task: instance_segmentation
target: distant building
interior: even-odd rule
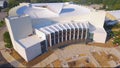
[[[2,0],[1,2],[0,0],[0,7],[2,8],[6,8],[8,6],[8,2],[6,0]]]
[[[120,21],[120,10],[115,10],[111,11],[107,11],[108,13],[112,15],[115,19],[114,20]]]
[[[79,5],[66,3],[33,3],[35,4],[27,3],[21,3],[21,4],[13,8],[9,11],[9,17],[5,19],[12,41],[14,48],[27,62],[42,54],[46,52],[51,48],[58,45],[62,46],[63,43],[63,45],[72,43],[77,42],[87,42],[87,40],[91,39],[93,43],[94,42],[105,43],[106,41],[107,34],[103,27],[104,25],[104,24],[106,13],[105,11],[95,11],[94,9]]]

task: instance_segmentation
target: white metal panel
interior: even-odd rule
[[[82,40],[83,38],[83,27],[81,23],[78,23],[79,27],[82,29],[81,38]],[[79,34],[80,34],[80,33],[79,32]]]
[[[105,43],[106,41],[107,34],[103,28],[98,28],[94,33],[94,34],[93,38],[94,42]]]

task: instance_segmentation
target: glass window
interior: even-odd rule
[[[50,47],[50,35],[47,35],[47,37],[48,47]]]
[[[52,43],[53,46],[54,44],[54,39],[51,39]]]
[[[86,33],[86,29],[84,27],[83,32],[83,39],[85,39]]]
[[[62,37],[59,37],[59,42],[62,42]]]
[[[56,43],[57,45],[58,43],[58,38],[55,39]]]
[[[75,39],[77,39],[78,31],[77,27],[76,29],[75,27]]]
[[[46,40],[45,40],[40,43],[41,45],[41,49],[42,53],[43,53],[47,51],[46,46]]]
[[[81,27],[80,29],[79,27],[79,39],[81,39],[82,31]]]

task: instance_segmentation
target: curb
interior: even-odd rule
[[[16,62],[16,58],[15,60],[8,52],[5,52],[5,48],[4,50],[1,50],[1,53],[4,58],[14,67],[27,67],[25,66],[19,62],[17,60]]]

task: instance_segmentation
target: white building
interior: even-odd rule
[[[0,8],[5,8],[9,5],[8,4],[6,0],[0,0]]]
[[[21,3],[21,4],[13,8],[9,11],[9,17],[5,19],[7,25],[12,41],[14,48],[27,62],[38,56],[43,53],[47,52],[50,46],[51,47],[57,45],[60,43],[63,43],[68,41],[72,41],[85,42],[89,39],[90,39],[94,40],[91,42],[94,42],[105,43],[107,34],[103,27],[105,19],[106,12],[102,11],[95,11],[94,9],[86,7],[79,5],[72,4],[66,3],[39,3],[33,4],[25,3]]]
[[[107,11],[107,12],[116,18],[114,20],[120,21],[120,10],[115,10],[111,11]]]

